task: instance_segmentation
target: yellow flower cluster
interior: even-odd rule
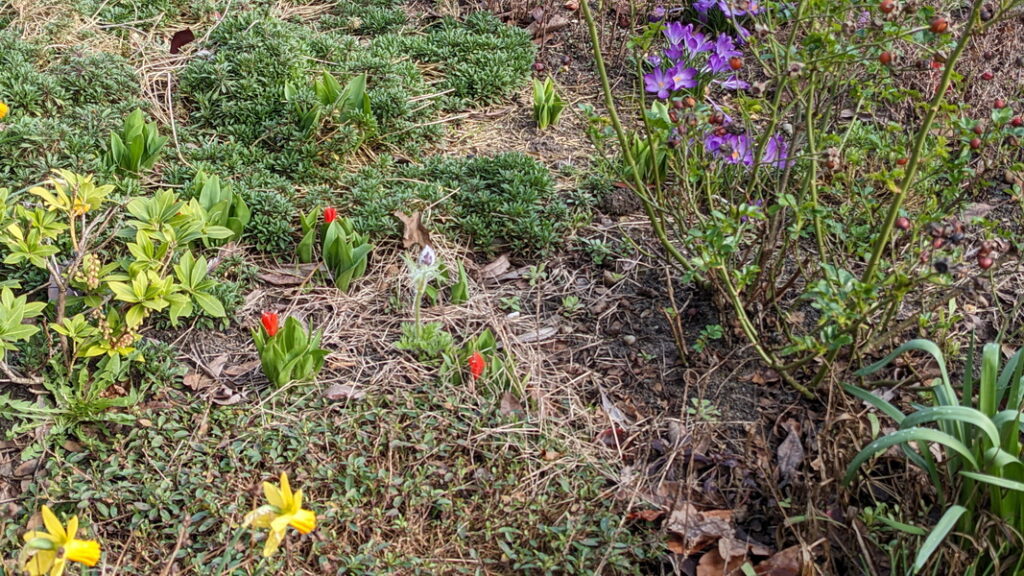
[[[92,568],[99,562],[102,550],[98,541],[76,539],[79,524],[77,516],[71,518],[65,527],[47,506],[42,506],[41,515],[45,531],[28,531],[24,536],[25,543],[18,562],[29,576],[62,576],[68,563],[77,562]],[[265,481],[263,487],[268,504],[259,507],[247,514],[244,519],[243,527],[270,528],[269,534],[263,550],[263,557],[269,557],[277,550],[285,538],[288,527],[292,527],[302,534],[308,534],[316,528],[316,516],[314,512],[302,508],[303,499],[302,490],[292,491],[286,473],[280,475],[280,487]]]
[[[9,112],[9,108],[7,104],[1,101],[0,102],[0,120],[7,116]]]

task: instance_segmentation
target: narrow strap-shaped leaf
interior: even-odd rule
[[[897,422],[897,424],[901,423],[906,416],[893,405],[884,399],[866,390],[851,384],[844,384],[843,389],[848,393],[852,395],[874,407]]]
[[[960,474],[977,481],[1018,492],[1024,493],[1024,482],[1009,479],[987,474],[965,471],[961,471]]]
[[[947,510],[925,540],[916,556],[913,568],[913,573],[917,575],[952,530],[960,518],[968,509],[958,505],[954,505]]]
[[[995,415],[1000,398],[997,385],[1000,348],[998,344],[988,343],[983,347],[982,362],[982,370],[978,388],[979,396],[979,410],[989,417]],[[965,398],[965,402],[971,401],[969,398]]]
[[[924,428],[911,428],[898,431],[873,441],[858,453],[848,466],[842,482],[849,483],[855,476],[859,467],[868,459],[892,446],[913,441],[918,442],[931,442],[945,446],[962,456],[965,461],[969,463],[971,468],[977,469],[977,462],[970,450],[960,441],[954,437],[941,431]]]
[[[938,407],[925,408],[905,417],[901,425],[903,429],[914,427],[928,422],[953,420],[966,423],[975,426],[987,435],[990,446],[998,446],[1000,442],[999,430],[990,418],[978,410],[964,406],[936,406]]]

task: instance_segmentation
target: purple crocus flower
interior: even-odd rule
[[[678,41],[670,40],[674,44],[682,44],[691,55],[707,51],[712,49],[712,44],[703,33],[694,29],[693,24],[687,24],[674,31],[674,36],[678,38]]]
[[[662,6],[658,5],[649,13],[648,17],[648,21],[652,23],[658,22],[662,21],[665,17],[666,13],[666,9]]]
[[[681,22],[675,21],[677,22],[669,22],[663,32],[670,44],[675,45],[682,44],[685,39],[686,29]],[[692,26],[690,26],[690,27],[692,31]]]
[[[647,92],[657,94],[658,98],[663,100],[668,98],[670,93],[674,88],[674,82],[670,75],[660,68],[655,68],[651,73],[644,75],[645,88]]]
[[[718,0],[695,0],[692,5],[695,10],[701,14],[706,14],[710,9],[718,4]]]
[[[667,72],[672,81],[674,90],[679,90],[685,88],[692,88],[697,85],[696,76],[698,71],[694,68],[686,67],[684,62],[680,62]]]
[[[738,56],[742,56],[742,52],[736,48],[732,37],[724,33],[717,36],[713,47],[715,54],[727,58]]]
[[[705,14],[711,9],[716,7],[727,17],[737,17],[749,14],[754,15],[763,12],[764,8],[758,0],[696,0],[693,5],[695,9],[701,14]]]
[[[659,67],[662,62],[662,57],[655,54],[650,54],[646,59],[649,64],[653,67]]]
[[[712,53],[708,58],[706,69],[714,74],[718,74],[730,72],[731,68],[729,60],[729,57],[722,56],[716,53]]]
[[[744,90],[749,88],[749,84],[747,82],[740,79],[735,76],[731,76],[724,80],[715,80],[713,81],[730,90]]]
[[[753,156],[750,138],[746,133],[734,134],[729,132],[719,135],[712,131],[705,138],[705,147],[707,151],[720,158],[729,164],[743,164],[749,166],[753,164]]]
[[[762,163],[771,165],[777,168],[784,168],[789,164],[790,160],[788,156],[788,145],[782,134],[775,134],[766,142],[761,161]]]
[[[664,52],[665,58],[673,62],[676,62],[682,59],[683,55],[683,44],[671,44]]]

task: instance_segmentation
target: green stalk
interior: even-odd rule
[[[948,59],[934,96],[928,106],[926,115],[920,127],[915,139],[904,177],[897,186],[897,191],[892,200],[881,231],[875,241],[870,259],[861,279],[865,283],[872,283],[885,247],[888,243],[901,208],[905,201],[919,167],[923,148],[952,78],[955,65],[970,40],[974,28],[978,22],[983,0],[974,0],[972,10],[963,33]]]
[[[585,0],[579,4],[586,21],[596,67],[598,72],[606,107],[614,130],[619,141],[622,152],[632,173],[633,185],[659,241],[677,263],[685,267],[687,259],[670,241],[651,201],[638,171],[636,162],[632,154],[627,137],[620,121],[612,95],[612,91],[600,47],[600,38],[588,2]]]

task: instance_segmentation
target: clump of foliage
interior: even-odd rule
[[[985,514],[991,514],[1006,524],[1019,539],[1024,532],[1024,464],[1021,441],[1021,416],[1024,405],[1023,351],[1017,351],[1000,370],[1001,347],[993,342],[982,349],[980,374],[975,374],[972,359],[969,355],[961,390],[954,390],[944,356],[936,344],[926,340],[915,340],[902,345],[881,361],[863,369],[857,374],[866,375],[881,370],[906,351],[926,351],[937,363],[941,374],[928,390],[931,406],[921,406],[907,415],[886,400],[861,388],[846,386],[847,391],[879,410],[898,424],[900,428],[875,440],[861,451],[847,467],[846,482],[851,481],[865,462],[893,446],[900,446],[909,460],[926,472],[934,485],[942,491],[940,495],[949,505],[920,549],[914,562],[915,573],[922,568],[955,527],[959,533],[970,535],[972,541],[989,540],[990,557],[979,557],[970,573],[983,566],[1011,563],[1019,573],[1024,561],[1019,557],[1020,543],[1006,541],[1002,526],[980,521]],[[945,456],[940,464],[930,448],[940,446]],[[937,423],[938,430],[924,426]]]
[[[16,28],[0,29],[0,94],[11,111],[4,120],[5,128],[0,133],[0,176],[6,185],[18,188],[40,181],[54,168],[72,168],[77,170],[100,171],[101,167],[99,150],[108,142],[110,132],[118,128],[129,111],[147,105],[140,99],[138,78],[134,70],[122,56],[112,54],[72,51],[53,60],[54,55],[39,44],[23,40]]]
[[[508,96],[527,82],[535,55],[535,47],[528,32],[522,29],[505,25],[492,14],[485,12],[474,12],[462,22],[447,17],[436,24],[423,35],[407,37],[404,42],[406,50],[414,58],[439,65],[444,78],[440,88],[453,90],[452,101],[453,107],[487,104]]]
[[[439,225],[445,233],[471,242],[477,248],[489,253],[505,249],[524,256],[534,256],[546,253],[557,245],[568,224],[568,207],[555,191],[553,179],[545,166],[522,153],[509,153],[490,157],[473,157],[435,156],[420,164],[397,165],[387,158],[347,179],[347,184],[352,187],[350,212],[360,230],[394,235],[398,233],[397,224],[392,215],[395,210],[408,210],[411,205],[436,203],[439,211],[451,217]]]
[[[282,144],[281,139],[288,140],[287,127],[292,123],[283,101],[284,89],[287,84],[303,82],[309,69],[309,31],[301,26],[274,18],[262,10],[232,12],[212,31],[207,48],[213,54],[194,58],[179,76],[181,94],[192,109],[191,117],[193,124],[223,134],[243,143],[265,142],[268,137],[276,141],[267,141],[265,147]]]
[[[27,300],[28,291],[17,282],[6,282],[0,300],[3,311],[0,327],[0,349],[21,352],[20,344],[45,333],[46,359],[41,363],[19,362],[17,357],[0,357],[0,368],[10,381],[43,385],[52,395],[52,404],[40,407],[6,394],[0,396],[0,414],[15,421],[12,434],[46,424],[51,438],[80,433],[82,423],[130,422],[130,415],[112,409],[135,406],[144,390],[131,384],[125,394],[110,394],[112,386],[129,383],[131,363],[143,360],[135,345],[144,327],[158,316],[174,325],[201,309],[213,317],[225,317],[224,305],[211,293],[217,282],[208,277],[208,259],[192,250],[206,238],[225,238],[233,232],[211,222],[198,200],[184,201],[167,189],[120,204],[112,201],[113,185],[98,185],[91,176],[58,170],[50,180],[29,190],[28,195],[12,196],[7,189],[0,190],[0,253],[6,266],[38,268],[48,273],[47,303]],[[34,325],[23,322],[32,317],[41,317]]]
[[[401,3],[396,0],[346,0],[335,4],[331,9],[330,13],[320,18],[317,25],[322,29],[339,29],[347,33],[372,36],[392,32],[396,32],[406,23],[407,19],[405,12],[401,9]]]

